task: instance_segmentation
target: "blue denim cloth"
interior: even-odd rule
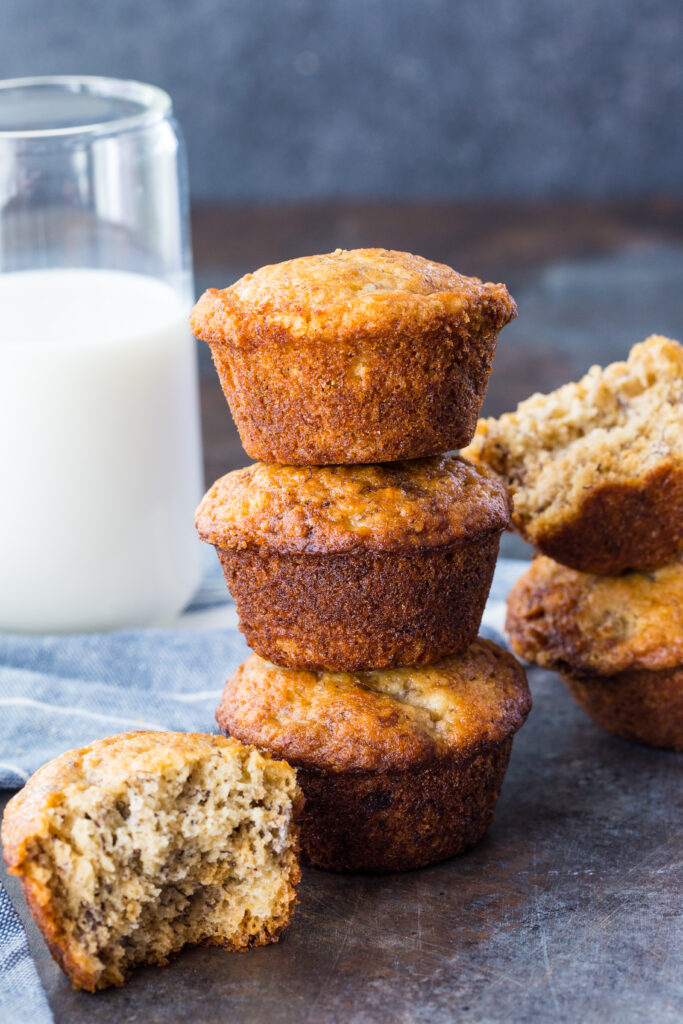
[[[5,889],[0,884],[0,1020],[5,1024],[42,1024],[53,1020],[37,971],[30,954],[23,925]]]
[[[83,746],[100,737],[136,729],[167,729],[183,731],[214,731],[214,712],[225,681],[248,654],[217,560],[212,560],[196,597],[176,628],[123,630],[105,634],[35,635],[0,634],[0,788],[19,788],[40,765],[71,748]],[[23,929],[13,912],[6,894],[0,885],[0,1022],[26,1020],[36,1024],[52,1020],[30,957]],[[528,563],[500,560],[480,633],[501,643],[504,600],[511,585]],[[193,620],[202,622],[209,610],[225,606],[227,627],[193,626]],[[18,983],[23,989],[23,1017],[12,1017]]]

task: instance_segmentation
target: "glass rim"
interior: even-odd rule
[[[84,92],[105,98],[126,100],[139,103],[141,109],[133,113],[128,112],[119,117],[90,123],[52,128],[0,128],[0,139],[21,139],[66,138],[79,135],[99,135],[112,133],[157,122],[172,113],[172,102],[169,94],[157,86],[131,79],[121,79],[105,76],[57,75],[53,76],[34,76],[5,79],[0,79],[0,96],[6,91],[36,87],[54,87],[56,91],[71,93]]]

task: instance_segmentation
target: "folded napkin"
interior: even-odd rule
[[[0,788],[19,788],[40,765],[69,749],[86,745],[98,738],[135,729],[194,731],[215,731],[214,711],[226,680],[249,653],[238,627],[236,610],[225,587],[220,567],[211,550],[200,592],[173,628],[123,630],[102,634],[40,635],[0,634]],[[39,1024],[52,1019],[28,951],[25,934],[4,890],[0,885],[0,1020],[5,1024],[24,1021]],[[529,563],[503,558],[498,563],[480,634],[501,643],[506,592]],[[16,994],[21,993],[21,1017]]]

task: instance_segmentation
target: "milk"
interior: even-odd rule
[[[0,630],[35,631],[96,630],[169,621],[190,599],[199,577],[199,545],[193,526],[193,512],[201,493],[199,424],[195,346],[188,327],[188,310],[169,286],[155,279],[125,272],[83,269],[56,269],[0,273]]]

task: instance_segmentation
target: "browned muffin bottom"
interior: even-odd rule
[[[501,535],[497,532],[472,542],[432,550],[397,552],[363,552],[334,555],[284,555],[245,551],[237,553],[217,549],[229,588],[239,610],[239,625],[250,647],[266,658],[287,667],[354,671],[371,667],[382,668],[404,665],[424,665],[466,648],[477,635],[494,570]]]
[[[300,822],[302,854],[311,865],[342,871],[396,871],[416,868],[459,853],[480,839],[491,821],[508,762],[514,733],[523,723],[532,703],[523,670],[514,658],[488,641],[476,640],[464,654],[422,669],[408,668],[358,673],[317,673],[279,668],[252,654],[227,683],[216,716],[221,730],[285,758],[295,767],[306,801]]]
[[[260,655],[286,667],[350,670],[427,664],[466,648],[476,636],[492,578],[501,532],[509,518],[506,489],[490,474],[453,455],[426,460],[373,466],[292,467],[258,464],[228,474],[214,484],[199,507],[196,522],[201,538],[215,545],[249,645]]]
[[[655,747],[683,751],[683,665],[672,669],[654,670],[628,670],[608,677],[588,672],[578,676],[563,670],[561,677],[577,703],[605,730],[623,739]]]
[[[246,452],[254,459],[297,465],[365,463],[422,457],[461,447],[471,440],[486,390],[498,333],[516,314],[516,307],[505,287],[458,274],[450,268],[410,254],[379,249],[362,249],[301,258],[257,270],[224,290],[208,289],[194,308],[191,325],[196,335],[208,344]]]
[[[513,498],[512,522],[519,533],[545,554],[579,571],[615,575],[630,569],[649,570],[666,564],[683,550],[683,348],[677,341],[654,335],[632,349],[627,360],[601,368],[595,365],[581,381],[568,384],[547,395],[534,395],[520,404],[515,412],[480,422],[473,442],[463,455],[491,466],[509,484]]]
[[[633,572],[615,578],[581,573],[539,556],[513,588],[508,598],[507,628],[513,650],[523,658],[559,672],[577,702],[604,728],[620,737],[659,747],[683,750],[683,559],[649,573]]]

